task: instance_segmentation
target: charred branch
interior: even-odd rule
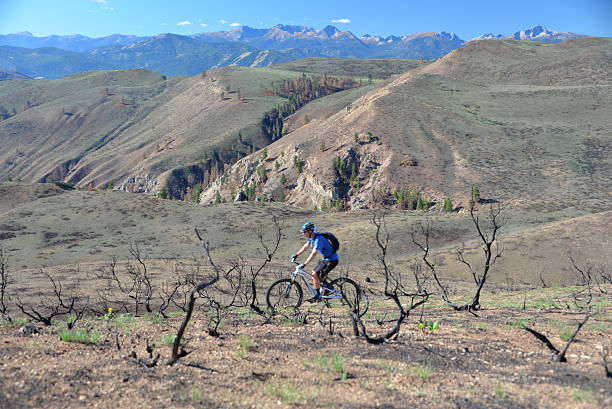
[[[9,271],[8,264],[8,254],[5,253],[2,247],[0,247],[0,314],[6,321],[12,322],[11,316],[9,314],[9,309],[7,305],[7,301],[9,300],[8,287],[15,282],[12,276]]]
[[[564,347],[561,351],[554,346],[547,336],[533,329],[528,327],[523,328],[530,333],[540,341],[548,348],[551,353],[554,360],[560,362],[567,362],[566,354],[570,346],[575,340],[577,335],[588,320],[592,316],[588,314],[583,320],[578,323],[574,331],[566,343]]]

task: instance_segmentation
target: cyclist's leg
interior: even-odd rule
[[[327,261],[327,265],[323,272],[319,274],[322,281],[328,282],[326,279],[329,274],[338,264],[338,260],[333,260],[331,261]]]
[[[315,288],[319,288],[322,280],[323,282],[326,276],[328,267],[330,262],[326,260],[322,260],[321,259],[314,269],[313,274],[313,282],[315,279],[319,282],[315,284]]]

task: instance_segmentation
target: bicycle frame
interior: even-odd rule
[[[315,295],[315,291],[311,283],[312,275],[299,267],[299,263],[295,262],[296,266],[295,270],[291,274],[292,284],[299,277],[301,278],[312,297],[316,296]],[[339,290],[331,289],[321,286],[321,298],[326,299],[331,299],[342,298],[342,294]]]

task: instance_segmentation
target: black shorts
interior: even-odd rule
[[[319,277],[319,279],[323,280],[338,264],[338,260],[331,260],[333,261],[325,260],[321,260],[316,266],[314,270],[317,274]]]

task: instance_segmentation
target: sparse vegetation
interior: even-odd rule
[[[100,340],[101,336],[97,333],[84,330],[75,330],[63,329],[59,331],[59,336],[62,341],[69,342],[74,342],[86,344],[95,344]]]

